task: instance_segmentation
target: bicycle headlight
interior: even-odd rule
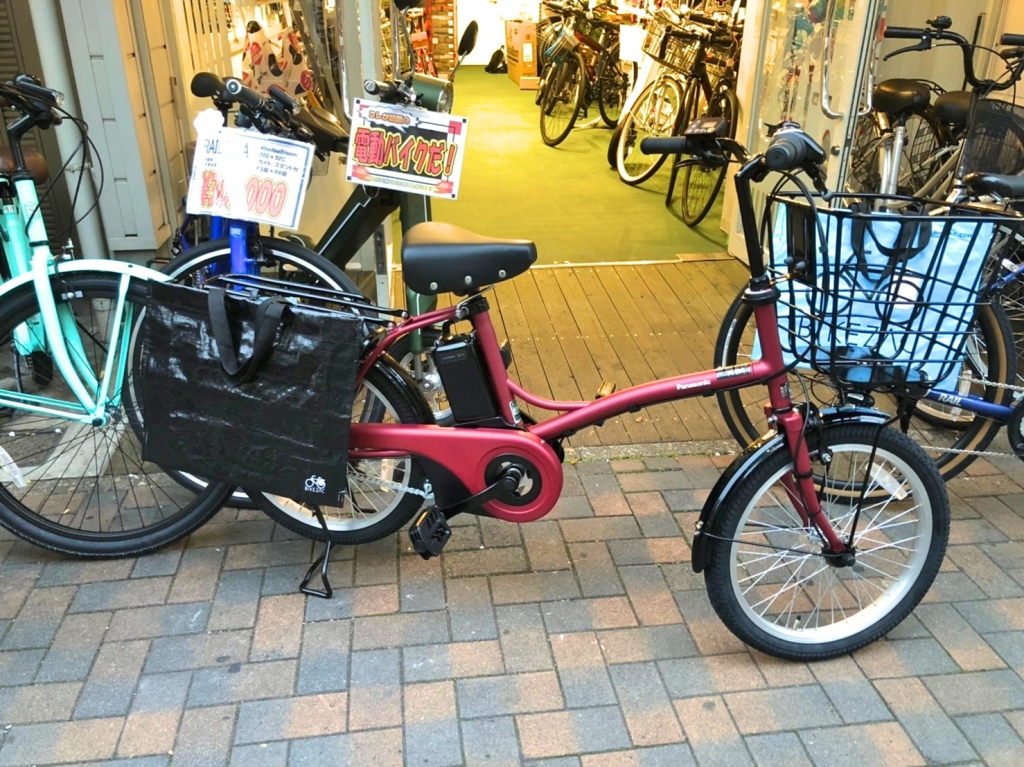
[[[450,113],[453,105],[454,89],[453,84],[445,79],[416,74],[413,78],[412,88],[419,97],[418,102],[419,106],[429,110],[444,113]]]

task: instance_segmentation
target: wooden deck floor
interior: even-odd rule
[[[714,344],[723,316],[748,274],[744,265],[728,257],[702,256],[674,263],[536,268],[490,292],[493,319],[500,338],[510,338],[514,359],[512,376],[529,390],[551,399],[591,399],[605,380],[616,384],[618,389],[669,376],[711,368]],[[603,427],[587,429],[570,439],[573,446],[614,445],[730,438],[713,398],[697,398],[646,409],[607,421]],[[524,410],[540,420],[550,415],[524,406]]]

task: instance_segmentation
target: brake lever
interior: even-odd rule
[[[883,57],[882,61],[887,61],[896,56],[907,52],[920,51],[926,51],[932,49],[932,38],[930,37],[922,37],[920,41],[915,45],[906,47],[892,52]]]

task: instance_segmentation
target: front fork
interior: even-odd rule
[[[747,289],[747,299],[754,303],[753,309],[757,328],[773,328],[775,332],[758,333],[764,359],[783,372],[768,382],[769,402],[765,409],[768,416],[775,419],[780,434],[784,435],[793,459],[794,471],[783,483],[803,523],[818,529],[834,554],[842,553],[846,547],[822,510],[814,480],[813,470],[807,442],[805,416],[793,405],[786,372],[776,309],[777,289],[773,287],[766,293]]]

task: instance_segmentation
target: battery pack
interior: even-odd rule
[[[499,412],[493,397],[491,383],[480,354],[474,333],[458,335],[449,335],[439,340],[434,350],[434,359],[454,420],[458,423],[467,423],[486,420],[497,417]]]

